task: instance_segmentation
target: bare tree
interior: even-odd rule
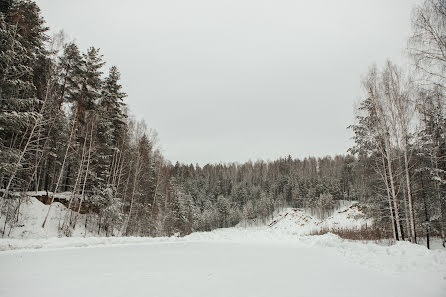
[[[409,223],[410,228],[408,230],[412,242],[416,241],[415,223],[414,219],[413,200],[409,164],[412,152],[409,140],[415,108],[413,101],[410,97],[411,89],[411,83],[409,79],[403,77],[402,71],[388,60],[382,75],[382,98],[384,98],[385,107],[389,120],[393,142],[398,151],[402,151],[403,155],[404,171],[408,203]]]
[[[444,89],[446,85],[446,37],[446,1],[442,0],[426,0],[425,2],[414,9],[412,17],[412,25],[413,33],[409,41],[408,49],[420,76],[420,82],[424,85],[434,85]]]

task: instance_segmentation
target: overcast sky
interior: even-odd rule
[[[276,158],[290,154],[294,157],[320,156],[344,153],[351,144],[351,132],[345,128],[353,122],[353,106],[361,96],[360,78],[374,61],[380,66],[388,58],[399,64],[405,63],[404,50],[410,30],[410,12],[417,0],[321,0],[317,1],[257,0],[164,0],[160,1],[62,0],[37,0],[44,17],[53,31],[63,29],[83,50],[92,45],[100,48],[109,66],[116,65],[122,73],[122,82],[131,111],[139,119],[145,119],[149,127],[158,130],[162,151],[167,159],[189,163],[226,162]]]

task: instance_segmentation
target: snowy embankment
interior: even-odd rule
[[[60,231],[60,227],[68,216],[73,215],[64,205],[58,202],[54,202],[49,215],[45,228],[42,228],[43,221],[48,212],[49,206],[41,202],[33,197],[43,196],[47,196],[47,192],[27,192],[28,197],[20,207],[19,223],[11,229],[7,227],[6,232],[8,238],[23,239],[44,239],[63,236]],[[282,233],[290,233],[296,235],[305,235],[324,227],[332,227],[355,228],[371,222],[365,219],[363,213],[351,202],[346,201],[340,209],[334,211],[331,216],[323,220],[317,219],[316,216],[311,216],[309,212],[301,209],[288,208],[278,213],[273,220],[267,223],[271,228]],[[77,225],[72,237],[90,237],[99,235],[85,230],[85,224],[86,216],[79,213],[77,220]],[[71,196],[70,192],[56,194],[56,198],[68,202]],[[0,217],[0,226],[3,226],[5,217]],[[256,228],[265,227],[265,224],[256,225]],[[239,226],[243,226],[242,222]]]
[[[61,234],[60,227],[68,215],[72,214],[65,206],[57,202],[53,203],[45,228],[42,227],[43,220],[48,212],[49,206],[34,198],[28,198],[20,207],[20,223],[9,231],[9,237],[0,240],[0,250],[35,248],[79,247],[114,244],[135,243],[153,241],[162,241],[183,240],[175,238],[138,238],[116,237],[98,237],[98,233],[91,233],[85,229],[86,215],[79,214],[76,228],[71,237],[66,237]],[[200,236],[204,236],[206,240],[213,239],[225,239],[233,241],[249,239],[253,240],[276,239],[288,238],[295,235],[307,235],[321,228],[341,227],[346,228],[353,228],[360,227],[371,222],[366,220],[363,213],[352,203],[346,203],[339,209],[334,211],[332,215],[324,220],[320,220],[312,216],[307,212],[301,209],[288,208],[277,214],[275,218],[263,225],[254,227],[217,230],[213,232],[195,233],[185,238],[199,239]],[[68,199],[69,193],[59,193],[57,199]],[[45,191],[41,193],[32,192],[28,195],[46,195]],[[0,226],[3,226],[4,216],[0,221]],[[237,230],[237,232],[226,232],[226,230]]]
[[[330,230],[335,229],[358,229],[364,226],[371,226],[373,221],[371,219],[367,219],[361,209],[357,206],[355,202],[345,203],[342,208],[336,209],[329,218],[319,219],[315,216],[312,216],[309,212],[302,209],[293,208],[289,208],[278,214],[268,225],[273,229],[279,232],[297,235],[308,235],[319,230],[324,229]]]
[[[59,230],[65,219],[70,212],[65,206],[58,202],[53,202],[53,204],[44,229],[42,226],[44,219],[48,212],[49,206],[44,204],[35,198],[29,196],[20,207],[19,224],[10,229],[10,225],[6,228],[6,232],[9,238],[22,239],[32,239],[57,237],[61,235]],[[85,236],[85,230],[82,223],[85,222],[85,215],[79,213],[78,218],[79,225],[73,236]],[[3,215],[0,219],[0,226],[3,227],[5,218]],[[40,194],[40,192],[32,192],[36,193]],[[57,196],[61,198],[65,196]]]

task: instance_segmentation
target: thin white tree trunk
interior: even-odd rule
[[[152,207],[151,209],[153,213],[155,202],[156,204],[156,196],[160,182],[160,172],[157,173],[157,178],[156,185],[153,197]]]
[[[76,192],[79,182],[80,178],[82,174],[82,170],[85,158],[87,137],[85,137],[82,150],[82,154],[77,176],[75,182],[72,193],[72,195],[69,202],[68,207],[63,226],[62,228],[65,228],[68,222],[68,219],[72,212],[71,207],[71,205],[75,198]]]
[[[71,131],[70,136],[65,153],[63,161],[61,167],[60,171],[54,190],[52,194],[51,200],[49,208],[42,225],[42,228],[44,228],[49,215],[54,201],[55,195],[57,192],[59,185],[60,182],[62,178],[66,161],[71,145],[71,141],[75,132],[75,122],[73,119],[73,123]]]
[[[414,213],[412,197],[411,186],[410,176],[409,167],[408,162],[409,164],[407,150],[407,145],[406,143],[404,150],[404,159],[405,167],[406,183],[407,187],[408,203],[410,219],[411,237],[411,241],[416,244],[416,233],[415,226]]]
[[[133,208],[134,196],[138,179],[139,175],[139,164],[140,154],[141,153],[137,152],[137,158],[135,164],[135,172],[132,190],[131,196],[130,207],[126,225],[125,224],[125,229],[124,234],[126,234],[127,233],[127,229],[130,222],[132,210]]]
[[[107,180],[106,184],[109,185],[114,171],[115,164],[117,157],[116,158],[117,152],[117,150],[115,149],[113,149],[112,161],[107,173]]]
[[[30,143],[33,136],[34,136],[34,132],[38,124],[39,119],[38,121],[36,118],[36,121],[33,126],[31,130],[30,134],[25,145],[20,154],[18,159],[17,160],[14,164],[12,173],[6,187],[3,197],[7,198],[11,184],[16,175],[18,169],[27,151],[27,149]],[[40,114],[39,117],[40,119]]]
[[[34,177],[36,178],[35,191],[36,192],[38,191],[40,183],[41,174],[42,173],[38,174],[38,168],[41,162],[44,158],[44,154],[46,149],[47,149],[49,137],[54,125],[54,121],[53,121],[48,132],[48,133],[45,138],[45,141],[40,152],[38,155],[37,159],[33,173],[30,178],[25,189],[26,191],[29,190],[31,184]]]
[[[395,220],[394,213],[392,209],[392,201],[390,191],[389,184],[386,167],[385,161],[384,157],[382,157],[383,173],[383,178],[385,182],[387,195],[388,201],[389,206],[390,216],[392,227],[393,236],[395,241],[397,240],[397,238],[395,230]]]
[[[112,185],[115,186],[117,175],[118,177],[118,171],[119,173],[122,168],[122,161],[121,163],[122,156],[122,152],[123,151],[119,150],[119,157],[115,167],[115,170],[113,172],[112,181]],[[117,186],[116,189],[117,191]]]
[[[394,179],[391,160],[390,148],[390,144],[388,139],[385,140],[386,147],[386,151],[387,167],[389,175],[391,192],[393,201],[395,218],[396,222],[398,236],[399,240],[402,240],[402,233],[400,224],[399,209],[398,205],[396,192],[394,183]]]
[[[122,176],[122,172],[124,165],[124,158],[122,158],[122,161],[120,163],[119,170],[117,174],[117,180],[112,184],[114,184],[116,189],[115,192],[115,198],[117,195],[119,190],[120,182]]]
[[[121,162],[122,153],[120,156],[119,167],[117,167],[116,173],[116,177],[113,178],[113,189],[114,187],[113,196],[113,201],[117,196],[118,194],[120,181],[122,173],[122,170],[124,166],[124,159],[123,157]]]
[[[80,200],[76,216],[74,221],[73,228],[74,229],[76,225],[78,215],[79,215],[82,204],[84,199],[86,183],[89,171],[89,167],[91,154],[91,150],[93,139],[93,121],[91,126],[90,133],[90,139],[88,153],[87,161],[87,165],[83,183],[82,191],[81,196],[81,200]]]
[[[130,162],[129,170],[127,178],[126,184],[123,195],[123,199],[122,212],[124,212],[124,203],[125,205],[126,197],[127,193],[130,182],[131,174],[131,170],[133,161],[133,157],[132,155],[132,160]]]

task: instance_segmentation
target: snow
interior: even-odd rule
[[[9,235],[9,238],[29,239],[42,238],[49,238],[61,236],[59,228],[63,223],[66,216],[69,211],[65,206],[58,202],[54,202],[44,229],[42,226],[44,219],[47,214],[49,206],[32,197],[27,197],[24,201],[20,208],[20,220],[19,225],[14,227],[9,233],[9,226],[6,231]],[[78,226],[72,236],[85,236],[85,228],[82,228],[86,218],[85,215],[79,214],[78,219]],[[58,193],[58,198],[67,197],[69,193]],[[3,226],[5,217],[0,217],[0,226]],[[39,195],[40,192],[32,192],[33,195]],[[94,235],[87,233],[87,237]],[[46,195],[46,192],[41,192],[45,195]]]
[[[345,202],[340,209],[336,210],[330,217],[322,220],[318,219],[317,216],[311,216],[310,210],[305,210],[292,208],[288,208],[278,213],[274,219],[267,224],[274,230],[280,233],[287,233],[295,235],[307,235],[314,231],[324,228],[358,228],[365,224],[371,224],[371,220],[367,220],[364,215],[355,204],[355,202]],[[49,207],[33,197],[29,197],[20,209],[20,224],[12,229],[8,238],[30,239],[59,237],[63,235],[59,231],[69,210],[59,202],[54,202],[47,222],[45,228],[41,227]],[[75,237],[85,237],[98,236],[94,233],[86,232],[84,227],[85,215],[80,214],[78,218],[78,223],[73,235]],[[70,199],[71,192],[57,193],[56,198],[63,199]],[[42,196],[47,194],[42,190],[41,192],[28,192],[27,195],[32,196]],[[4,216],[0,220],[0,226],[3,226],[4,220]],[[256,229],[260,227],[267,228],[264,224],[255,226]],[[278,221],[275,225],[270,224],[274,221]],[[241,224],[238,226],[243,226],[247,224]]]
[[[195,296],[391,296],[446,296],[446,251],[430,251],[421,246],[404,243],[388,246],[348,241],[331,234],[319,236],[295,236],[258,230],[254,232],[240,228],[229,228],[207,233],[192,234],[183,238],[114,238],[110,239],[76,238],[55,238],[44,240],[40,249],[14,250],[0,252],[0,296]],[[88,248],[67,247],[84,243]]]
[[[371,225],[373,220],[365,218],[365,215],[356,204],[356,202],[349,202],[351,203],[346,203],[340,208],[334,211],[332,215],[324,219],[318,219],[317,216],[312,216],[309,210],[293,208],[289,208],[278,214],[269,225],[273,229],[283,233],[289,233],[297,235],[307,235],[322,229],[358,229],[365,225]]]
[[[319,236],[307,236],[316,228],[358,227],[369,222],[356,206],[347,205],[326,219],[320,220],[299,209],[286,209],[274,219],[283,218],[274,225],[245,228],[240,227],[220,229],[209,232],[196,232],[184,237],[145,238],[141,237],[92,237],[80,228],[75,237],[57,238],[57,227],[66,210],[62,205],[54,204],[47,229],[41,230],[42,219],[48,207],[36,200],[31,200],[22,209],[26,224],[12,231],[13,238],[0,240],[0,296],[86,296],[164,296],[168,297],[231,296],[362,296],[446,296],[446,249],[429,250],[422,246],[401,242],[391,245],[345,240],[331,233]]]

